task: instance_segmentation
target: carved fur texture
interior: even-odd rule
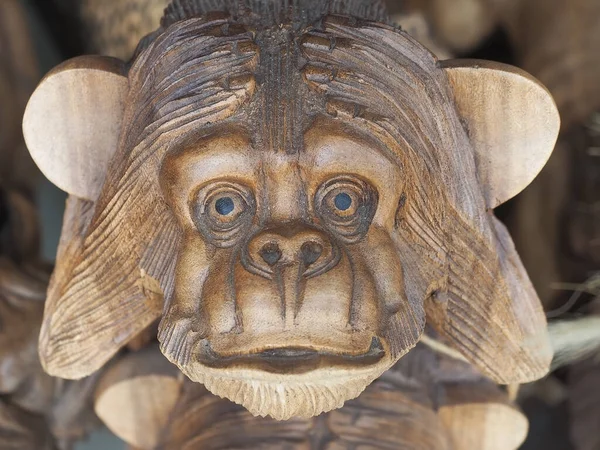
[[[405,33],[391,26],[350,16],[298,17],[295,2],[254,22],[221,12],[182,19],[197,12],[191,5],[209,4],[177,2],[169,11],[162,30],[142,44],[128,74],[128,92],[119,142],[98,198],[88,202],[70,198],[57,269],[51,287],[39,344],[42,362],[50,373],[79,379],[97,369],[146,326],[162,316],[158,335],[163,353],[191,379],[259,414],[284,419],[294,416],[308,417],[338,407],[358,393],[417,344],[427,321],[460,352],[498,382],[509,383],[534,379],[546,373],[551,356],[542,309],[507,233],[486,206],[471,142],[461,123],[448,77],[433,55]],[[348,11],[365,4],[347,2]],[[268,21],[282,18],[286,19],[274,27]],[[254,2],[234,4],[254,8]]]

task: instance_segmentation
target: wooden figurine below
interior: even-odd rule
[[[32,212],[34,207],[24,198],[13,191],[4,191],[0,185],[0,210],[4,219],[0,225],[0,236],[13,238],[10,246],[4,246],[5,238],[0,247],[0,372],[0,448],[26,450],[71,450],[73,442],[79,440],[99,424],[92,409],[93,392],[96,384],[97,375],[78,381],[57,380],[44,372],[38,357],[38,335],[42,320],[50,269],[44,264],[40,264],[34,244],[37,240],[37,218]]]
[[[124,356],[103,376],[96,394],[96,410],[107,425],[128,443],[141,450],[251,449],[309,449],[314,450],[360,448],[439,450],[516,450],[525,438],[528,426],[526,418],[511,404],[506,393],[467,364],[436,353],[421,344],[370,386],[358,399],[348,402],[341,409],[309,419],[293,418],[284,423],[268,418],[257,418],[241,407],[211,394],[202,386],[182,378],[168,369],[169,362],[154,348],[150,347],[140,352]]]
[[[82,57],[64,63],[46,75],[29,101],[23,122],[28,149],[45,176],[70,194],[56,267],[46,305],[39,350],[42,364],[51,375],[77,379],[96,371],[145,328],[159,319],[160,350],[192,380],[203,383],[209,391],[243,405],[253,414],[277,418],[309,417],[343,406],[415,346],[427,324],[495,382],[516,383],[537,379],[547,373],[552,355],[541,305],[506,231],[491,211],[528,185],[549,158],[560,124],[552,98],[539,82],[516,68],[483,61],[439,61],[413,38],[388,24],[383,4],[364,0],[281,2],[176,0],[168,7],[160,29],[140,45],[131,64],[104,57]]]

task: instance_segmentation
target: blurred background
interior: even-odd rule
[[[489,59],[516,65],[530,72],[547,86],[557,102],[563,123],[558,144],[549,163],[534,183],[516,198],[495,212],[509,227],[515,243],[541,298],[550,320],[590,317],[599,314],[600,278],[600,56],[600,0],[389,0],[389,9],[395,21],[442,59],[461,57]],[[44,259],[51,263],[55,257],[66,196],[38,174],[22,147],[19,122],[26,100],[41,76],[61,61],[85,53],[102,53],[128,60],[141,37],[157,28],[166,0],[0,0],[0,117],[0,178],[3,188],[20,190],[33,200],[39,212],[41,224],[41,249]],[[517,402],[530,420],[529,436],[522,448],[526,450],[600,450],[600,353],[594,340],[586,351],[558,362],[556,370],[544,380],[520,388]],[[95,431],[88,440],[77,445],[75,449],[126,449],[125,445],[108,431]],[[12,15],[15,9],[21,9],[25,21],[16,26]]]

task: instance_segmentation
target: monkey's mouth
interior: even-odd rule
[[[364,353],[357,355],[342,353],[335,353],[328,351],[320,351],[305,347],[289,347],[275,348],[252,353],[227,356],[220,355],[213,350],[209,341],[203,340],[198,361],[207,366],[215,368],[251,368],[274,373],[297,374],[311,371],[322,367],[343,366],[362,366],[374,364],[381,360],[385,353],[381,340],[377,337],[373,337],[369,349]]]

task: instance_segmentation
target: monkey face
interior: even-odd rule
[[[397,314],[411,316],[423,328],[423,308],[408,304],[404,292],[401,261],[390,236],[403,191],[402,171],[387,155],[381,145],[355,131],[318,119],[305,134],[303,151],[298,154],[273,153],[256,148],[242,129],[221,131],[168,156],[160,172],[165,195],[184,229],[173,300],[160,334],[166,352],[178,359],[187,375],[264,416],[268,412],[282,419],[297,414],[313,415],[340,405],[339,398],[329,404],[327,395],[307,409],[297,407],[286,396],[312,395],[313,391],[344,389],[343,400],[356,395],[400,356],[398,345],[387,338],[390,319]],[[282,379],[294,389],[276,390]]]
[[[551,357],[543,312],[509,237],[490,210],[521,191],[539,171],[552,148],[559,126],[555,105],[542,86],[514,68],[485,63],[439,62],[412,38],[392,27],[332,16],[304,30],[288,26],[254,30],[228,16],[211,19],[195,18],[171,25],[153,37],[129,68],[112,60],[83,58],[55,69],[36,90],[26,114],[24,130],[28,145],[48,176],[71,193],[55,275],[51,284],[40,339],[40,356],[46,371],[64,378],[80,378],[95,371],[146,326],[161,318],[158,337],[163,353],[192,379],[204,383],[209,390],[246,406],[252,413],[277,417],[310,416],[329,410],[358,395],[366,385],[413,347],[423,331],[425,319],[451,345],[498,383],[520,383],[546,374]],[[79,103],[90,105],[83,115]]]

